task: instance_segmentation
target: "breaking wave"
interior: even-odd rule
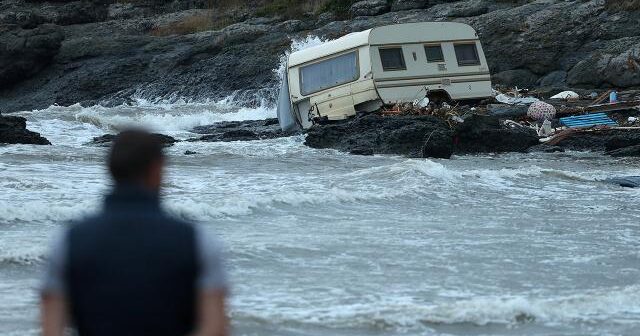
[[[223,99],[198,101],[177,97],[157,99],[144,99],[140,92],[134,94],[127,103],[109,107],[98,105],[84,107],[78,104],[65,107],[54,105],[44,109],[20,113],[28,118],[29,128],[41,133],[55,144],[67,144],[80,145],[93,137],[108,133],[113,133],[128,127],[145,127],[153,131],[181,138],[186,137],[194,127],[208,125],[223,121],[259,120],[276,117],[275,98],[279,85],[255,91],[238,91]],[[302,39],[293,40],[289,51],[282,55],[279,65],[273,71],[279,79],[285,70],[287,55],[291,52],[300,50],[320,44],[323,40],[314,36],[308,36]]]
[[[237,299],[232,314],[235,318],[260,322],[266,324],[304,324],[342,328],[371,328],[407,331],[442,325],[469,324],[483,326],[491,324],[506,325],[515,325],[525,323],[533,323],[551,326],[577,322],[582,323],[622,323],[626,319],[640,319],[640,286],[635,285],[627,287],[603,289],[584,293],[548,298],[538,298],[522,296],[478,297],[450,302],[420,303],[409,297],[391,297],[370,302],[364,301],[357,303],[330,305],[308,302],[304,306],[305,308],[288,305],[284,302],[273,302],[271,308],[267,309],[268,302]],[[294,304],[302,303],[292,300]]]

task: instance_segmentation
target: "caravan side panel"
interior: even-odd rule
[[[416,23],[375,28],[371,34],[371,52],[372,70],[378,92],[383,101],[388,104],[399,102],[410,102],[423,97],[429,90],[442,90],[447,92],[452,99],[457,100],[481,98],[491,96],[491,85],[489,69],[482,47],[474,30],[468,25],[457,23]]]

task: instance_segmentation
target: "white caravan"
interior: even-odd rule
[[[431,22],[390,25],[350,34],[324,44],[290,54],[287,63],[285,77],[282,82],[278,104],[278,116],[282,129],[309,128],[317,120],[342,120],[353,116],[358,112],[372,112],[387,104],[413,102],[426,96],[433,100],[461,100],[480,99],[491,96],[492,91],[489,68],[477,34],[473,28],[466,24],[447,22]]]

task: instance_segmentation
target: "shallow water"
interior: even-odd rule
[[[395,156],[358,157],[329,150],[305,148],[302,136],[265,141],[224,143],[181,142],[168,149],[170,162],[164,195],[166,208],[175,215],[199,222],[225,242],[233,287],[231,314],[237,335],[635,335],[640,327],[640,220],[637,202],[640,191],[608,185],[597,181],[614,175],[640,175],[639,161],[614,159],[591,153],[521,154],[456,157],[451,160],[408,159]],[[236,109],[225,102],[154,104],[141,101],[133,105],[112,108],[52,107],[45,110],[21,113],[29,119],[28,126],[50,139],[54,146],[14,145],[0,148],[0,335],[37,335],[37,287],[49,237],[67,220],[99,210],[102,194],[110,188],[102,162],[107,149],[85,145],[92,137],[112,132],[131,123],[141,123],[157,131],[183,139],[193,136],[188,129],[217,121],[272,117],[273,109]],[[185,150],[196,151],[196,155],[184,155]]]

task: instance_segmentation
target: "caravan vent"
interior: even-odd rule
[[[440,64],[438,64],[438,70],[441,71],[445,71],[447,70],[446,65],[447,64],[442,63]]]
[[[447,78],[442,78],[441,80],[441,84],[445,86],[450,86],[451,84],[451,79]]]

